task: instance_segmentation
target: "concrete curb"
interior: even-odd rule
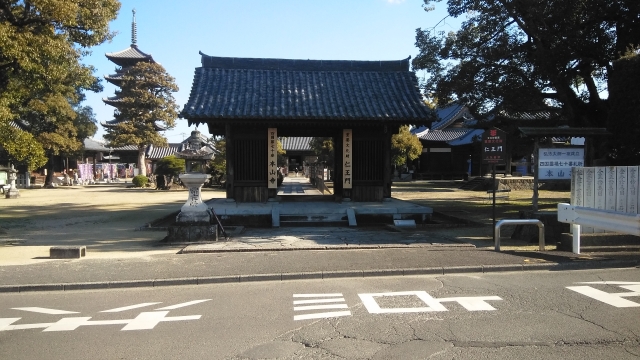
[[[640,266],[640,260],[601,260],[599,261],[586,261],[562,263],[507,264],[491,265],[451,266],[423,268],[396,269],[327,271],[292,273],[239,275],[179,278],[144,280],[136,280],[47,284],[5,285],[0,285],[0,293],[16,293],[42,291],[62,291],[119,289],[128,288],[215,284],[256,282],[267,281],[314,280],[348,278],[365,278],[395,276],[439,275],[531,271],[557,271],[614,268],[628,268]]]
[[[317,251],[332,250],[362,250],[385,249],[400,249],[417,248],[426,249],[434,251],[443,250],[477,250],[476,246],[469,244],[439,244],[435,243],[415,244],[390,244],[368,245],[349,244],[341,245],[321,246],[293,247],[262,247],[258,248],[252,247],[243,248],[217,249],[207,249],[205,244],[196,244],[174,243],[171,245],[189,245],[178,252],[180,254],[224,253],[227,252],[262,252],[285,251],[306,251],[313,250]],[[194,248],[189,249],[190,246]]]

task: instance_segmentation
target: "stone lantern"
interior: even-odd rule
[[[17,179],[17,169],[16,171],[12,164],[11,167],[7,169],[8,175],[8,179],[10,183],[10,187],[9,188],[5,193],[5,198],[16,198],[20,197],[19,191],[15,183]]]
[[[179,178],[188,189],[188,198],[176,218],[176,226],[169,226],[169,232],[168,236],[170,241],[185,241],[189,242],[198,241],[206,241],[217,240],[217,225],[212,225],[212,221],[213,213],[202,200],[201,195],[201,189],[205,182],[210,179],[211,175],[205,173],[206,167],[206,162],[210,160],[214,157],[214,150],[207,146],[204,146],[201,133],[197,130],[192,132],[190,137],[186,140],[185,149],[175,154],[176,157],[184,159],[186,167],[186,173],[180,175]]]

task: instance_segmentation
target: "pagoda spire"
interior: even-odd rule
[[[136,12],[135,7],[132,11],[133,15],[132,27],[131,40],[131,45],[133,46],[137,46],[137,31],[136,18],[135,16]]]

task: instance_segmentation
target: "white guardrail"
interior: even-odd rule
[[[590,227],[638,236],[640,235],[640,214],[624,213],[608,210],[596,209],[577,206],[559,202],[558,207],[557,216],[559,222],[568,223],[572,225],[573,241],[572,245],[573,253],[580,254],[580,226]]]

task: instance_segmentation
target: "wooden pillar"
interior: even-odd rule
[[[384,125],[383,134],[382,133],[383,141],[383,155],[381,160],[383,163],[383,198],[391,198],[392,173],[391,170],[391,142],[392,132],[387,125]]]
[[[532,202],[532,209],[534,212],[538,212],[538,205],[539,193],[538,189],[539,183],[539,169],[538,165],[539,161],[538,159],[539,147],[539,138],[535,136],[534,141],[534,149],[533,153],[534,157],[534,180]]]
[[[226,199],[234,199],[234,155],[235,153],[233,137],[233,130],[230,124],[226,124],[225,127],[226,156]]]

